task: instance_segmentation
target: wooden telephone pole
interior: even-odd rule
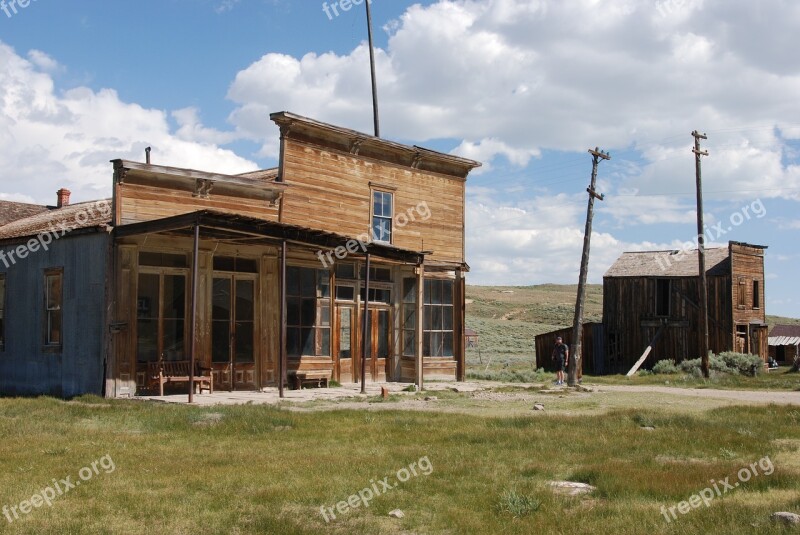
[[[709,348],[708,311],[708,302],[707,279],[705,257],[705,236],[701,168],[701,156],[708,156],[708,151],[700,150],[700,140],[706,140],[707,136],[695,130],[691,135],[696,139],[693,151],[695,155],[696,171],[697,203],[697,227],[698,249],[699,279],[700,331],[701,361],[701,369],[704,377],[708,379],[710,375],[709,364]]]
[[[584,241],[573,328],[572,345],[570,352],[568,375],[568,386],[574,386],[578,385],[578,367],[580,363],[582,347],[583,327],[582,329],[585,294],[585,286],[587,281],[594,206],[594,199],[604,200],[604,195],[596,193],[597,170],[600,160],[611,160],[611,155],[596,148],[588,151],[593,157],[593,166],[590,186],[587,190],[589,197]]]
[[[370,60],[372,88],[373,108],[374,130],[374,136],[380,138],[379,112],[378,103],[377,85],[373,36],[371,10],[371,0],[365,1],[367,18]]]

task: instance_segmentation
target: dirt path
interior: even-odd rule
[[[709,399],[729,400],[751,404],[759,404],[800,405],[800,392],[778,391],[728,390],[706,389],[695,389],[659,386],[600,385],[593,388],[599,391],[630,393],[649,393]]]

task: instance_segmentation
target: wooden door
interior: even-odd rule
[[[391,361],[392,331],[391,310],[387,308],[370,308],[368,318],[367,341],[367,379],[376,382],[385,382],[387,378],[387,367]]]
[[[212,300],[212,370],[215,386],[221,389],[227,388],[231,391],[236,390],[252,390],[256,388],[255,379],[255,278],[250,276],[234,275],[215,275],[213,279]]]
[[[336,333],[333,350],[336,358],[336,375],[337,379],[341,384],[358,382],[360,368],[354,354],[357,347],[356,340],[356,335],[355,308],[351,305],[343,305],[337,304],[336,309]]]

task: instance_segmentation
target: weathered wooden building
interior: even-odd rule
[[[769,334],[768,342],[769,346],[769,356],[776,360],[779,364],[791,366],[800,359],[800,325],[775,325]]]
[[[657,340],[644,366],[649,367],[661,359],[679,360],[700,358],[699,300],[698,251],[629,252],[622,255],[604,275],[603,321],[606,347],[605,372],[624,373],[631,368],[652,341]],[[760,355],[765,362],[767,358],[767,331],[764,294],[764,247],[731,241],[727,247],[706,249],[706,264],[708,284],[709,346],[714,353],[733,351]]]
[[[605,373],[604,369],[606,354],[605,349],[603,327],[602,323],[588,322],[583,324],[582,356],[578,373],[579,378],[585,374],[600,375]],[[552,359],[552,352],[555,346],[557,338],[561,337],[563,343],[567,344],[571,351],[573,347],[573,328],[568,326],[563,328],[535,336],[534,342],[535,348],[537,369],[555,371],[555,365]]]
[[[0,250],[11,251],[40,239],[50,229],[66,222],[70,228],[45,250],[41,248],[14,264],[0,267],[0,319],[0,392],[74,395],[90,391],[116,397],[153,391],[154,374],[194,358],[202,372],[212,374],[214,389],[257,389],[275,386],[294,376],[358,383],[362,374],[370,381],[409,381],[464,378],[464,275],[467,270],[464,243],[465,177],[479,162],[392,142],[284,112],[270,116],[280,129],[279,168],[233,176],[122,160],[113,161],[113,195],[110,202],[65,205],[0,226]]]

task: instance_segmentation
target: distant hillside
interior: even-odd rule
[[[482,368],[491,360],[490,370],[530,370],[534,359],[534,336],[573,324],[577,285],[546,285],[510,287],[466,286],[466,326],[479,332],[480,352],[471,348],[467,353],[468,366],[471,371]],[[602,285],[588,285],[585,307],[585,322],[602,321]],[[777,324],[800,324],[800,319],[766,316],[770,326]]]

